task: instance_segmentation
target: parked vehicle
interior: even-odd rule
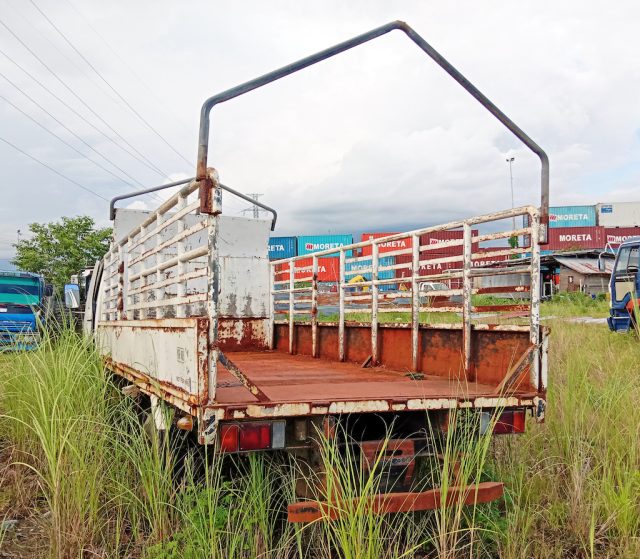
[[[639,260],[640,250],[640,237],[633,237],[622,242],[619,246],[610,280],[610,315],[608,319],[609,329],[615,332],[628,332],[637,328],[640,282],[638,272],[640,264]],[[599,268],[604,269],[601,255]]]
[[[427,282],[421,282],[419,286],[420,298],[420,304],[444,306],[449,303],[462,303],[462,297],[458,295],[453,295],[449,293],[450,287],[446,284],[442,282],[429,281]]]
[[[547,379],[547,329],[539,324],[539,243],[545,239],[549,197],[548,162],[545,152],[404,22],[393,22],[207,99],[201,111],[197,177],[169,185],[182,188],[156,209],[147,213],[113,209],[120,196],[111,202],[115,241],[91,275],[84,316],[84,329],[95,336],[107,369],[127,383],[125,392],[147,398],[157,429],[168,430],[167,414],[159,413],[161,402],[175,409],[175,426],[192,432],[199,442],[225,454],[272,450],[291,451],[317,469],[317,430],[365,453],[380,450],[385,434],[391,437],[381,465],[393,481],[385,498],[385,512],[428,509],[439,506],[440,488],[406,494],[416,484],[416,460],[438,454],[438,438],[427,426],[445,425],[449,413],[460,408],[469,409],[477,417],[499,417],[497,433],[523,432],[526,414],[544,421]],[[216,170],[207,167],[210,111],[212,107],[394,30],[402,31],[542,159],[541,208],[528,206],[348,244],[270,263],[267,248],[276,213],[271,221],[228,216],[223,212],[222,193],[257,202],[221,183]],[[527,325],[472,324],[472,294],[492,291],[476,286],[475,279],[487,275],[530,274],[530,311]],[[449,295],[461,298],[462,321],[456,324],[421,323],[420,314],[443,310],[422,302],[420,284],[453,280],[461,283]],[[480,243],[508,239],[515,234],[510,223],[520,216],[528,218],[517,234],[530,236],[531,263],[522,266],[475,268],[474,261],[520,253],[525,250],[504,246],[480,253]],[[481,482],[477,486],[454,488],[465,503],[485,502],[502,496],[501,483]],[[322,503],[302,501],[289,506],[290,521],[308,521],[321,516]],[[381,264],[380,247],[408,237],[412,241],[399,247],[400,263]],[[382,286],[398,283],[394,273],[381,277],[391,267],[407,268],[402,292],[385,292]],[[332,297],[337,313],[332,323],[318,319],[322,296]],[[347,282],[348,269],[364,258],[368,263],[357,284]],[[319,268],[324,259],[337,255],[335,272],[323,281]],[[423,277],[420,266],[426,259],[435,266],[448,264],[441,272]],[[408,317],[406,323],[381,320],[387,311]],[[437,245],[420,240],[439,238]],[[371,320],[362,322],[363,309]]]
[[[52,296],[52,287],[44,281],[43,277],[39,275],[25,272],[9,271],[0,271],[0,351],[13,350],[30,350],[36,347],[40,337],[41,329],[44,325],[47,306],[47,297]]]

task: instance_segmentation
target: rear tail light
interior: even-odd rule
[[[274,421],[270,422],[246,422],[221,424],[219,434],[219,440],[220,450],[227,453],[284,448],[285,444],[285,421]]]
[[[496,419],[496,412],[481,412],[480,433],[485,434],[490,427],[493,426],[493,434],[499,435],[502,434],[516,434],[525,432],[525,410],[520,409],[516,410],[505,410],[499,413]]]

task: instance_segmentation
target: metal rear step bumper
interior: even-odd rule
[[[443,491],[440,487],[422,492],[406,492],[378,494],[368,498],[370,510],[375,514],[383,514],[431,510],[439,508],[444,505],[453,507],[457,504],[472,505],[494,501],[502,497],[504,492],[504,484],[500,482],[483,482],[479,484],[459,487],[453,486],[446,490],[445,502],[443,504]],[[337,519],[348,510],[353,510],[355,503],[331,503],[316,501],[301,501],[288,505],[288,521],[292,523],[312,522],[323,518],[333,520]]]

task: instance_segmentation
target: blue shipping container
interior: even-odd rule
[[[268,254],[270,260],[289,258],[296,256],[296,245],[297,247],[296,237],[272,237],[269,239]]]
[[[595,206],[558,206],[554,207],[550,207],[549,218],[549,226],[553,228],[564,227],[591,227],[596,225],[596,210]]]
[[[342,246],[353,244],[353,238],[351,234],[346,235],[327,235],[301,236],[297,237],[297,245],[298,251],[297,255],[299,256],[341,247]],[[346,254],[350,255],[351,250]],[[334,256],[338,256],[337,252]]]
[[[354,277],[361,274],[368,282],[372,277],[372,259],[358,261],[345,263],[345,279],[347,282]],[[379,257],[379,268],[395,265],[395,256],[388,256],[386,257]],[[395,270],[379,270],[378,275],[378,280],[395,278]],[[379,286],[379,291],[393,291],[397,289],[397,284],[384,284]]]

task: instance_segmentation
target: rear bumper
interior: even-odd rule
[[[437,488],[422,492],[410,492],[378,494],[368,498],[370,510],[373,514],[381,514],[433,510],[445,506],[454,506],[458,504],[473,505],[494,501],[501,498],[504,492],[504,484],[500,482],[483,482],[475,485],[459,487],[450,487],[444,492],[441,488]],[[310,522],[322,519],[335,520],[347,511],[355,509],[348,503],[331,503],[316,501],[301,501],[288,505],[288,521],[294,523]]]

